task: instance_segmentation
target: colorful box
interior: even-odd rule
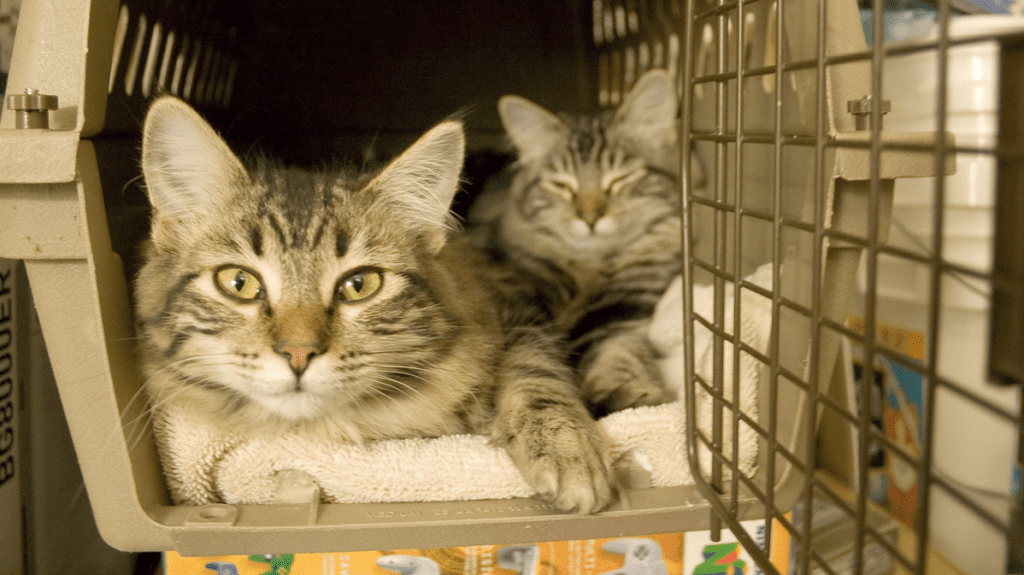
[[[644,537],[630,537],[563,541],[521,545],[492,545],[438,549],[365,551],[348,553],[325,553],[207,557],[183,557],[174,552],[165,553],[165,575],[325,575],[510,575],[517,572],[526,575],[568,574],[579,575],[733,575],[761,573],[750,557],[728,530],[723,530],[719,542],[712,541],[710,531],[648,535]],[[788,534],[777,522],[773,530],[772,563],[784,573],[789,554]],[[763,533],[764,521],[742,522],[749,532]]]

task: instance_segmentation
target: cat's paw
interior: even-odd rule
[[[635,407],[659,405],[673,399],[672,395],[664,386],[656,365],[652,359],[624,353],[606,353],[597,357],[587,370],[582,381],[583,390],[592,413],[598,418],[613,412]]]
[[[614,499],[612,460],[605,441],[594,422],[573,421],[569,418],[553,417],[542,422],[537,420],[519,430],[506,446],[512,458],[528,483],[537,491],[537,497],[551,504],[560,511],[583,514],[595,513],[607,507]]]
[[[619,381],[614,382],[602,381],[592,387],[587,399],[592,411],[596,417],[601,417],[610,413],[633,407],[641,407],[647,405],[658,405],[670,400],[669,395],[663,387],[647,380],[634,379],[623,382]]]

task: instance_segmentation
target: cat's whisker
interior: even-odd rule
[[[362,394],[356,398],[356,403],[361,406],[364,406],[370,403],[371,398],[376,397],[387,398],[388,396],[385,390],[380,388],[387,382],[383,382],[376,379],[369,380],[370,385],[367,393]]]
[[[146,388],[154,378],[183,364],[206,362],[209,358],[225,357],[229,354],[206,354],[208,355],[192,356],[178,360],[164,366],[149,377],[143,382],[139,389],[133,396],[126,405],[121,415],[122,419],[127,411],[142,394]],[[230,363],[226,361],[224,364]]]
[[[68,518],[75,515],[71,512],[75,509],[85,500],[86,488],[84,481],[79,481],[77,487],[65,507],[66,510],[63,516]]]
[[[143,175],[141,174],[127,181],[123,186],[121,192],[123,196],[130,185],[134,185],[138,186],[143,179]]]
[[[122,425],[127,450],[129,454],[133,453],[141,443],[142,439],[147,436],[146,431],[151,425],[154,414],[152,405],[146,405],[141,411],[139,415],[128,421],[122,421]],[[128,407],[121,414],[122,420],[127,415]],[[133,402],[142,392],[141,388],[133,398]],[[112,441],[116,436],[113,430],[111,436],[108,441]],[[171,395],[175,395],[184,390],[177,390]]]
[[[121,412],[120,416],[126,439],[136,444],[145,434],[146,427],[150,424],[152,416],[152,410],[177,395],[183,393],[184,389],[176,390],[154,405],[152,396],[148,396],[146,389],[152,380],[166,370],[172,369],[183,364],[196,363],[204,363],[208,365],[213,365],[208,363],[211,358],[222,357],[227,354],[209,354],[202,356],[195,356],[179,360],[170,364],[153,374],[150,378],[146,379],[125,405]],[[147,399],[150,404],[140,408],[140,414],[130,420],[125,420],[129,412],[136,407],[140,398]],[[137,435],[135,440],[130,439],[132,435]],[[218,365],[226,365],[231,362],[225,362]],[[139,421],[143,422],[140,430]],[[129,448],[129,452],[134,450]]]
[[[397,389],[393,386],[393,382],[382,379],[378,376],[371,376],[366,380],[369,385],[365,392],[358,396],[355,401],[360,406],[364,406],[370,403],[371,399],[377,397],[386,399],[390,398],[387,392],[388,389]]]
[[[375,385],[370,389],[382,397],[390,397],[386,390],[379,389],[379,386],[385,386],[389,389],[400,393],[408,398],[425,397],[422,391],[415,387],[407,383],[383,374],[377,374],[373,381]]]
[[[383,375],[383,382],[389,384],[391,388],[397,391],[400,390],[405,390],[407,397],[424,396],[423,391],[409,383],[402,381],[399,379],[392,376]],[[430,381],[425,378],[419,377],[419,379],[425,382]]]
[[[165,396],[160,402],[154,403],[151,402],[139,417],[135,418],[132,422],[132,429],[125,433],[128,453],[134,453],[137,448],[142,444],[143,439],[153,437],[146,434],[146,430],[152,428],[155,412],[157,408],[167,403],[176,396],[185,392],[185,388],[180,388]]]
[[[148,404],[139,416],[130,421],[123,424],[124,427],[130,427],[125,432],[125,436],[128,443],[128,452],[132,453],[141,443],[143,439],[149,437],[145,432],[147,428],[151,427],[157,410],[170,403],[178,396],[187,392],[187,387],[180,387],[162,396],[159,400],[155,400],[151,395],[148,399]],[[208,356],[200,356],[196,358],[188,358],[175,363],[182,363],[190,359],[207,359],[224,354],[212,354]],[[198,379],[195,383],[203,383],[206,379]],[[226,363],[217,365],[229,365],[230,361]],[[131,439],[132,435],[136,437]]]

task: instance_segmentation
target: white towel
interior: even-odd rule
[[[154,411],[154,429],[170,494],[177,504],[201,504],[219,502],[234,504],[264,504],[274,502],[280,473],[290,469],[304,472],[319,485],[323,501],[336,503],[475,500],[534,496],[505,451],[491,446],[485,436],[456,435],[430,439],[383,440],[361,446],[293,433],[271,438],[238,434],[226,435],[202,424],[186,410],[169,405]],[[685,406],[678,400],[664,405],[624,410],[598,421],[611,441],[615,458],[647,469],[654,487],[685,485],[694,483],[685,456]],[[653,322],[654,344],[670,357],[665,361],[666,377],[676,389],[681,383],[683,365],[672,358],[682,356],[682,324],[679,286],[674,286],[660,303]],[[758,371],[741,362],[741,406],[756,418]],[[756,456],[756,436],[741,431],[740,464],[744,472],[752,470]],[[758,314],[763,306],[747,306],[744,299],[744,327],[752,325],[758,333],[770,331],[770,315]],[[699,372],[710,378],[709,362],[710,336],[696,339]],[[710,404],[699,411],[701,426],[710,421]],[[699,302],[698,309],[710,309],[711,302]],[[694,297],[711,298],[710,291]]]
[[[662,355],[661,368],[666,384],[682,396],[684,382],[682,278],[678,276],[657,305],[649,338]],[[745,288],[741,293],[740,312],[740,341],[762,353],[767,353],[770,340],[772,311],[771,301]],[[754,421],[758,421],[758,396],[760,376],[763,364],[747,353],[741,353],[739,361],[739,409]],[[713,370],[715,363],[713,333],[698,322],[694,322],[694,344],[695,372],[709,384],[713,384]],[[757,432],[741,421],[739,427],[740,443],[738,465],[745,473],[753,469],[756,458]],[[695,285],[693,289],[693,312],[713,324],[714,318],[714,285]],[[697,385],[697,427],[710,440],[713,403],[702,387]],[[731,401],[733,393],[733,345],[727,341],[723,344],[723,389],[726,400]],[[734,285],[726,281],[723,293],[724,320],[722,326],[725,332],[731,334],[734,328]],[[769,291],[772,287],[772,267],[770,263],[763,265],[744,279]],[[727,408],[724,413],[722,454],[730,458],[732,452],[731,413]],[[706,476],[712,456],[707,449],[700,449],[700,469]]]

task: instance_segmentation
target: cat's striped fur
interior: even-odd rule
[[[560,326],[568,345],[568,355],[595,414],[663,401],[667,397],[646,336],[654,306],[681,267],[681,243],[678,187],[677,101],[670,77],[661,70],[645,73],[615,112],[592,116],[557,116],[518,96],[506,96],[498,103],[503,124],[519,156],[512,175],[487,191],[469,217],[490,234],[487,240],[495,258],[533,278],[539,290],[531,299]]]
[[[561,510],[589,513],[605,507],[612,498],[608,447],[582,400],[560,350],[549,334],[501,303],[516,301],[516,295],[500,289],[515,284],[452,230],[448,206],[457,189],[465,144],[461,123],[442,122],[377,175],[361,176],[341,171],[309,172],[284,168],[262,159],[247,169],[197,113],[177,99],[157,99],[146,118],[143,142],[143,170],[154,213],[152,235],[136,285],[141,352],[152,407],[180,403],[228,433],[278,433],[295,430],[354,441],[473,432],[488,434],[507,451],[539,494]]]

